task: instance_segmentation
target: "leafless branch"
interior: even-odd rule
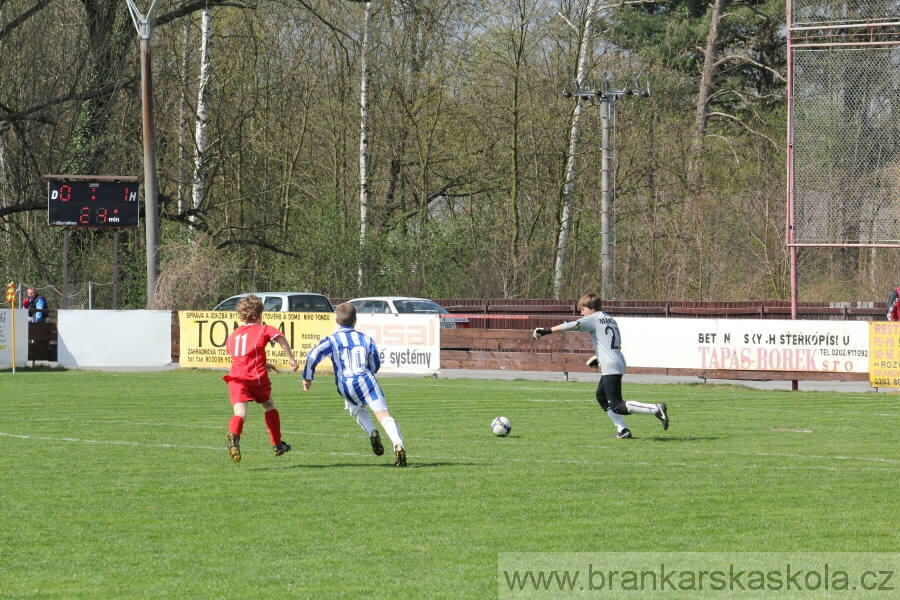
[[[782,150],[782,148],[770,137],[749,127],[745,122],[736,116],[720,112],[711,112],[709,116],[721,116],[732,120],[736,122],[746,129],[747,131],[764,139],[770,142],[776,150]]]
[[[783,82],[786,82],[786,78],[779,72],[763,64],[758,62],[743,54],[730,54],[721,58],[714,63],[715,67],[732,60],[742,61],[753,65],[757,67],[770,72]]]
[[[4,27],[0,27],[0,42],[2,42],[5,37],[15,29],[20,26],[31,17],[52,2],[54,0],[39,0],[35,5],[8,23]],[[0,2],[0,6],[2,6],[4,2]]]
[[[47,205],[46,202],[40,201],[42,202],[26,202],[6,207],[0,208],[0,217],[3,217],[7,215],[15,214],[37,210],[46,209]]]
[[[42,111],[48,108],[72,101],[81,101],[108,95],[119,89],[132,85],[138,82],[140,78],[139,74],[128,79],[105,86],[96,90],[85,92],[74,93],[56,97],[23,110],[15,113],[0,114],[0,122],[9,122],[21,120],[35,120],[34,114]],[[6,107],[0,107],[0,110],[6,110]]]
[[[157,26],[161,26],[185,16],[204,9],[220,6],[227,6],[253,10],[257,7],[254,5],[228,0],[196,0],[183,5],[172,11],[158,16],[154,21]]]
[[[227,240],[220,243],[215,247],[218,249],[223,249],[231,245],[250,246],[255,246],[286,256],[298,259],[302,258],[301,256],[295,253],[283,250],[267,243],[254,240],[239,239],[237,240]]]

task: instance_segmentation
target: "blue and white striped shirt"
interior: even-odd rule
[[[327,356],[333,361],[337,389],[341,396],[353,405],[365,405],[374,400],[385,398],[375,376],[381,365],[380,357],[373,339],[351,327],[340,327],[336,333],[321,339],[317,345],[308,352],[303,372],[303,379],[313,380],[316,366]]]

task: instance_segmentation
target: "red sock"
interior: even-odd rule
[[[244,423],[244,418],[237,416],[233,416],[229,422],[228,430],[232,433],[237,436],[241,435]]]
[[[281,434],[280,416],[276,408],[264,413],[265,422],[269,432],[271,441],[273,446],[282,443]]]

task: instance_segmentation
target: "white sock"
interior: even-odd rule
[[[627,429],[627,426],[623,416],[612,411],[612,409],[608,409],[606,412],[616,426],[618,431],[620,432],[625,429]]]
[[[405,447],[399,428],[395,421],[391,416],[381,422],[382,427],[391,440],[393,446],[399,445]]]
[[[632,401],[626,401],[626,406],[630,414],[645,414],[656,415],[658,411],[658,408],[656,404],[649,404]]]
[[[370,416],[368,412],[364,407],[358,412],[356,414],[356,419],[359,425],[363,428],[367,435],[371,435],[371,433],[375,428],[371,420]]]

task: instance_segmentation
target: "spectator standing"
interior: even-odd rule
[[[888,321],[900,321],[900,287],[899,287],[891,291],[887,304],[886,317]]]
[[[47,313],[40,310],[47,309],[47,303],[45,298],[33,287],[28,287],[26,291],[26,296],[23,300],[23,308],[28,309],[30,314],[29,318],[29,322],[38,323],[45,321]]]

